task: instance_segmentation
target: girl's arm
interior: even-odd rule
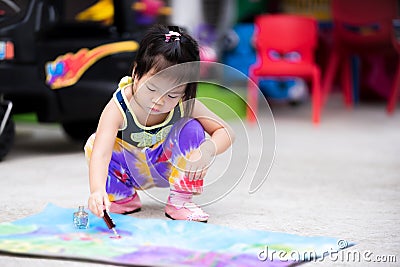
[[[112,98],[104,109],[101,115],[98,126],[89,165],[89,173],[90,195],[88,202],[89,209],[97,216],[103,216],[103,209],[109,209],[110,203],[105,189],[106,181],[108,174],[108,168],[110,161],[118,129],[123,122],[123,118],[114,100]]]
[[[230,147],[234,141],[235,137],[234,133],[230,126],[225,122],[218,116],[206,107],[203,103],[196,99],[193,110],[192,117],[197,119],[202,125],[205,130],[210,136],[209,140],[213,142],[214,151],[210,151],[214,156],[222,153]],[[211,147],[208,143],[207,148]]]
[[[210,138],[203,142],[198,149],[191,154],[189,158],[191,164],[189,164],[187,174],[190,180],[203,179],[212,160],[215,156],[224,152],[231,146],[234,141],[235,137],[234,133],[230,126],[224,122],[221,118],[211,111],[202,103],[199,100],[195,99],[194,108],[193,107],[192,117],[197,119],[201,124],[205,130],[210,136]]]

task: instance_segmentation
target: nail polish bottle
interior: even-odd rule
[[[84,206],[79,206],[78,211],[74,212],[73,217],[73,221],[75,228],[80,229],[87,229],[88,227],[89,222],[88,213],[84,210]]]

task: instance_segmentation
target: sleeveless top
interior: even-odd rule
[[[124,77],[119,84],[119,87],[113,95],[114,100],[118,106],[124,118],[124,128],[119,129],[117,136],[119,138],[138,148],[151,147],[157,143],[165,139],[170,131],[174,123],[181,119],[184,115],[183,106],[182,101],[179,101],[178,105],[172,110],[164,121],[159,124],[152,126],[145,126],[140,123],[131,109],[129,105],[129,102],[125,96],[123,88],[131,83],[130,77]]]

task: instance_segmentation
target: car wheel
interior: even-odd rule
[[[0,134],[0,162],[7,155],[11,148],[14,142],[15,132],[15,126],[14,121],[13,121],[11,116],[8,116],[8,117],[5,122],[3,130]],[[3,121],[4,117],[6,113],[7,108],[8,107],[1,104],[0,107],[0,131],[1,129],[1,125]]]
[[[96,130],[97,126],[97,122],[90,121],[87,121],[83,122],[74,122],[62,123],[62,128],[63,126],[64,131],[68,136],[70,138],[75,141],[82,142],[82,141],[86,141],[90,135],[94,133]]]

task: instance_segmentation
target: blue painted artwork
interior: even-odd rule
[[[217,225],[194,222],[153,219],[140,219],[125,215],[111,214],[112,218],[116,225],[121,238],[115,238],[113,232],[109,230],[103,220],[89,213],[89,227],[85,229],[78,229],[73,226],[73,214],[76,210],[63,208],[49,204],[41,213],[9,223],[0,223],[0,254],[5,253],[17,256],[31,256],[47,258],[61,258],[79,261],[90,261],[130,266],[238,266],[290,266],[323,257],[326,252],[338,251],[343,248],[343,240],[326,237],[308,237],[289,234],[247,229],[235,229]]]

